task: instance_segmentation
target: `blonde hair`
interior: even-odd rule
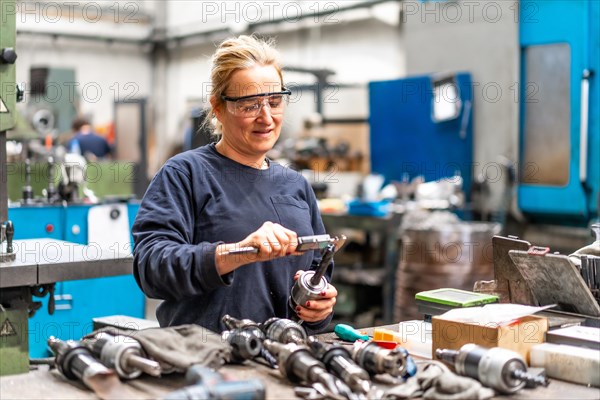
[[[212,58],[211,77],[212,89],[209,95],[215,97],[217,104],[223,104],[221,97],[227,89],[230,83],[232,75],[239,70],[247,69],[257,66],[272,66],[276,68],[282,85],[283,83],[279,52],[274,48],[274,39],[264,40],[254,36],[242,35],[238,37],[227,39],[220,44]],[[215,134],[220,135],[222,131],[222,127],[221,123],[217,121],[214,111],[211,106],[204,121],[204,125],[208,127],[213,127]]]

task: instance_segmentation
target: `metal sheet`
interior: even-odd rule
[[[522,183],[562,186],[567,185],[569,178],[569,167],[571,151],[570,134],[571,111],[570,106],[570,82],[571,50],[569,44],[562,43],[527,47],[524,52],[526,77],[527,86],[525,95],[529,96],[533,91],[539,98],[525,98],[525,136],[524,169],[521,175]],[[530,173],[528,166],[536,165],[536,174]]]
[[[63,281],[68,281],[131,274],[132,270],[133,259],[131,258],[128,260],[114,260],[110,259],[91,261],[83,261],[54,265],[39,265],[38,284],[42,284]]]
[[[502,302],[508,302],[529,305],[537,305],[538,303],[529,286],[522,275],[517,268],[509,255],[509,250],[517,250],[526,251],[531,247],[531,243],[527,241],[516,238],[512,238],[499,236],[492,237],[493,251],[493,258],[495,279],[497,282],[497,287]]]
[[[102,277],[131,274],[132,270],[133,258],[131,254],[125,255],[116,251],[104,249],[97,245],[81,245],[64,241],[44,240],[39,244],[38,279],[38,284],[42,284],[60,281],[66,281]]]
[[[564,255],[546,254],[545,256],[531,255],[525,251],[515,250],[510,250],[509,255],[517,268],[527,282],[540,305],[558,304],[563,311],[572,312],[592,316],[600,316],[600,307],[586,285],[576,267],[570,261],[568,257]]]
[[[0,263],[0,288],[27,286],[37,282],[37,265],[22,261],[18,256],[14,261],[6,263]]]

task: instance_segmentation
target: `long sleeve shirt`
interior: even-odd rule
[[[319,253],[311,251],[299,256],[290,256],[244,265],[230,273],[220,276],[215,265],[215,251],[218,244],[240,242],[267,221],[278,223],[302,236],[325,233],[314,193],[308,182],[300,173],[275,162],[271,162],[268,169],[261,170],[240,164],[218,153],[213,143],[175,156],[166,163],[153,179],[143,199],[132,230],[134,239],[134,275],[141,288],[147,296],[164,300],[157,309],[157,318],[161,326],[195,323],[217,332],[225,330],[220,318],[226,314],[239,318],[248,318],[260,323],[272,317],[291,318],[296,314],[287,304],[295,272],[300,269],[308,270],[319,261]],[[309,332],[321,331],[331,319],[331,314],[326,320],[304,324]],[[331,277],[333,266],[328,269],[327,279]]]

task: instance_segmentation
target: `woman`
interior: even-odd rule
[[[223,41],[213,57],[210,119],[216,119],[216,130],[220,137],[218,142],[180,154],[167,161],[152,181],[144,197],[133,228],[134,249],[134,275],[142,290],[150,297],[164,300],[156,311],[161,326],[195,323],[217,332],[225,329],[220,319],[225,314],[262,322],[273,316],[288,318],[298,315],[311,333],[323,330],[330,320],[338,291],[331,285],[321,294],[323,298],[292,309],[288,305],[287,300],[297,272],[318,263],[317,252],[296,253],[297,237],[325,233],[313,191],[301,175],[267,159],[266,154],[275,144],[280,134],[284,112],[290,92],[284,86],[277,52],[270,44],[248,36]],[[257,247],[259,253],[250,255],[233,255],[228,251],[247,246]]]

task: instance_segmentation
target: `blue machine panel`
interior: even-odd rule
[[[434,95],[434,83],[438,78],[431,76],[420,76],[397,80],[374,82],[369,83],[370,118],[370,147],[372,171],[383,175],[387,181],[394,180],[401,181],[405,173],[410,179],[421,174],[428,181],[451,177],[457,172],[463,177],[465,194],[469,194],[472,177],[472,93],[471,76],[467,73],[459,73],[451,77],[457,89],[457,93],[442,91],[442,100],[457,105],[457,114],[441,121],[434,120],[436,102],[441,100]]]
[[[65,211],[65,220],[64,227],[65,225],[64,240],[80,244],[87,244],[88,232],[88,213],[90,206],[88,205],[69,205]]]
[[[600,70],[600,2],[579,0],[557,1],[520,1],[520,41],[522,53],[521,73],[520,132],[521,164],[529,167],[522,171],[518,194],[520,208],[534,219],[542,221],[562,221],[566,223],[585,224],[598,213],[600,178],[600,86],[597,81]],[[550,70],[556,66],[556,62],[543,66],[544,61],[552,59],[562,52],[559,62],[568,62],[563,74],[538,74],[540,68]],[[552,123],[545,132],[538,128],[553,119],[564,125],[561,129],[566,142],[558,141],[552,135]],[[582,101],[586,101],[589,108],[587,136],[587,147],[582,147],[581,126],[585,119],[582,114]],[[566,88],[562,96],[548,95],[545,91],[557,83]],[[587,69],[593,73],[587,80],[589,84],[589,97],[581,99],[584,86],[584,73]],[[531,55],[536,52],[544,55],[531,62]],[[565,110],[559,116],[555,115],[555,109]],[[527,179],[527,169],[536,179]],[[581,163],[583,157],[587,157],[587,163]],[[563,179],[555,178],[564,175]]]
[[[131,275],[55,283],[55,300],[56,308],[53,315],[48,314],[48,295],[41,300],[42,306],[29,321],[29,337],[30,357],[35,358],[50,356],[46,343],[47,338],[52,335],[62,339],[78,339],[92,330],[92,318],[102,316],[122,314],[140,318],[144,318],[145,306],[144,296]],[[46,237],[86,244],[88,235],[88,213],[92,205],[70,205],[66,207],[54,206],[33,206],[9,208],[9,217],[15,224],[15,239],[32,239]],[[139,205],[132,203],[127,206],[129,228],[133,224]],[[52,233],[45,231],[48,223],[55,227]]]
[[[9,208],[9,217],[13,222],[15,226],[15,239],[46,238],[59,240],[63,240],[65,227],[64,222],[65,207],[59,206],[27,206],[23,207],[13,207]]]

